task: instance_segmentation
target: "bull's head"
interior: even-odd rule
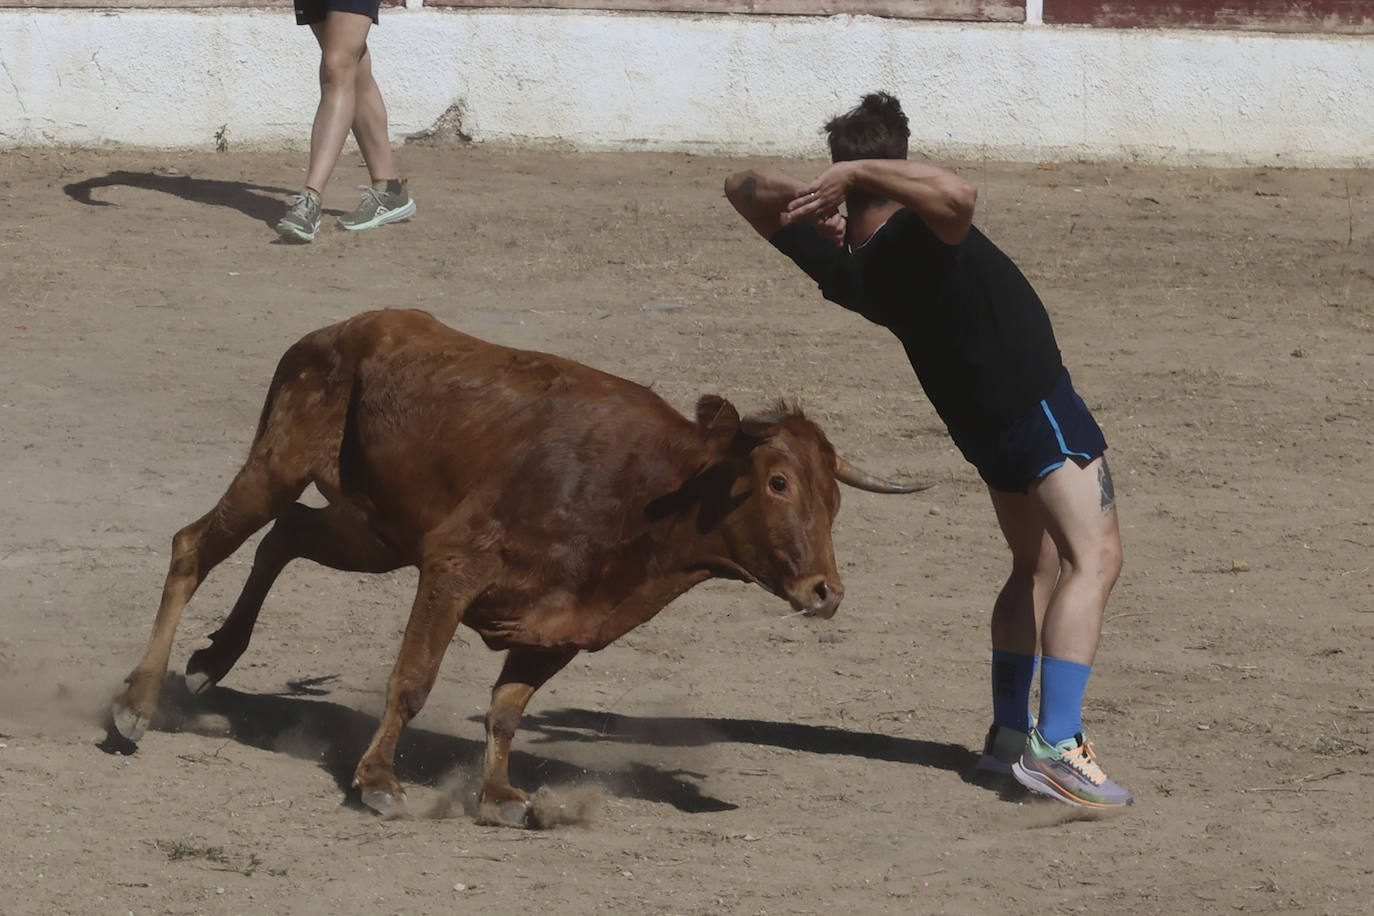
[[[757,583],[790,602],[795,611],[828,619],[834,615],[845,592],[835,564],[831,529],[841,502],[837,481],[872,492],[901,493],[920,491],[927,486],[889,482],[856,470],[837,454],[819,427],[798,411],[782,407],[770,413],[741,420],[735,408],[723,398],[705,395],[697,405],[697,419],[707,440],[723,458],[709,473],[716,478],[712,504],[704,505],[701,526],[717,529],[734,572]]]

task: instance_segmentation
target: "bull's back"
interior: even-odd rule
[[[389,311],[363,314],[338,326],[335,343],[342,365],[352,366],[353,383],[340,463],[344,488],[363,496],[397,540],[417,539],[463,510],[499,522],[504,514],[537,525],[541,514],[554,516],[564,504],[594,505],[624,498],[624,490],[637,484],[652,487],[647,477],[677,475],[673,444],[684,450],[696,441],[694,425],[646,387],[558,356],[493,344],[452,329],[422,311]]]

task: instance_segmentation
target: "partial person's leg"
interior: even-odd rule
[[[362,14],[330,10],[323,21],[310,26],[321,48],[320,82],[321,96],[312,130],[309,168],[306,183],[307,189],[321,194],[338,161],[345,140],[354,123],[357,106],[357,88],[361,63],[366,49],[366,40],[372,23],[370,18]]]
[[[1083,695],[1097,649],[1106,602],[1120,572],[1122,560],[1118,523],[1106,460],[1101,457],[1084,466],[1070,460],[1030,487],[1031,499],[1039,506],[1050,537],[1054,540],[1061,558],[1061,575],[1045,612],[1041,632],[1042,660],[1040,733],[1051,745],[1081,732],[1081,707]]]
[[[989,489],[990,495],[1000,528],[1012,555],[1012,570],[995,603],[991,623],[993,649],[1032,655],[1037,653],[1041,624],[1060,574],[1060,555],[1046,528],[1039,504],[1027,494],[1010,493]]]
[[[294,197],[287,212],[274,227],[288,241],[308,243],[316,237],[320,227],[323,191],[336,164],[354,117],[358,63],[363,54],[371,19],[363,15],[332,10],[325,13],[323,20],[311,23],[310,27],[321,48],[320,82],[321,96],[312,129],[309,168],[304,190]]]
[[[339,216],[338,223],[342,228],[355,231],[368,229],[408,219],[416,213],[416,206],[404,181],[398,177],[388,133],[386,109],[378,86],[372,74],[370,52],[365,47],[357,73],[355,112],[352,129],[369,172],[371,184],[363,187],[363,195],[356,209]]]
[[[1100,457],[1083,466],[1071,459],[1031,487],[1030,496],[1039,505],[1047,530],[1059,552],[1061,563],[1060,579],[1046,609],[1041,629],[1041,702],[1039,719],[1022,758],[1012,769],[1018,780],[1032,789],[1076,805],[1091,807],[1117,807],[1132,804],[1131,794],[1106,777],[1098,765],[1091,745],[1082,738],[1081,712],[1083,696],[1097,650],[1106,603],[1122,567],[1122,552],[1112,484],[1105,458]]]
[[[1021,756],[1031,724],[1029,700],[1036,672],[1040,625],[1060,572],[1059,551],[1045,529],[1038,504],[1027,495],[988,489],[1001,530],[1012,555],[1012,569],[994,604],[991,622],[991,683],[993,703],[993,719],[977,769],[989,772],[1010,773],[1011,764]]]
[[[355,208],[339,216],[339,227],[356,231],[360,229],[369,229],[415,217],[415,204],[404,180],[397,176],[396,165],[389,134],[386,129],[386,104],[382,102],[382,92],[372,77],[372,54],[365,47],[357,75],[357,104],[353,116],[353,132],[372,181],[371,185],[360,185],[364,195]]]
[[[359,62],[355,82],[355,109],[351,128],[369,172],[371,183],[375,186],[399,177],[394,161],[394,157],[389,138],[386,108],[378,85],[373,77],[370,51],[365,45]]]
[[[1056,544],[1062,563],[1061,575],[1045,613],[1041,633],[1041,646],[1046,655],[1090,666],[1095,658],[1107,601],[1122,568],[1122,550],[1111,476],[1104,456],[1082,466],[1070,460],[1030,487],[1030,497],[1040,505],[1047,531]]]

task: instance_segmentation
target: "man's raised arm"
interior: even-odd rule
[[[766,239],[770,239],[784,226],[783,213],[796,195],[806,187],[806,183],[776,170],[761,169],[741,171],[730,176],[725,183],[725,193],[728,200],[756,231]]]
[[[977,195],[976,187],[949,170],[919,162],[902,159],[864,159],[837,162],[830,166],[813,182],[802,187],[784,216],[784,223],[809,218],[812,214],[828,212],[844,201],[847,192],[854,190],[899,203],[916,213],[942,241],[953,246],[962,241],[971,226]]]

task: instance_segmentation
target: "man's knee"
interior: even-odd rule
[[[349,84],[356,78],[361,58],[357,51],[353,49],[332,50],[323,51],[321,62],[320,74],[322,83],[335,84]]]
[[[1110,537],[1101,549],[1102,553],[1101,565],[1104,573],[1110,581],[1109,587],[1116,582],[1124,566],[1124,552],[1119,537]]]
[[[1095,543],[1078,564],[1080,571],[1093,577],[1100,585],[1104,592],[1109,592],[1117,581],[1124,565],[1124,557],[1120,538],[1115,536],[1105,536]]]
[[[1120,575],[1124,562],[1121,540],[1114,531],[1091,538],[1082,538],[1072,545],[1066,545],[1062,552],[1062,575],[1067,576],[1081,576],[1097,584],[1105,592],[1110,591]]]

